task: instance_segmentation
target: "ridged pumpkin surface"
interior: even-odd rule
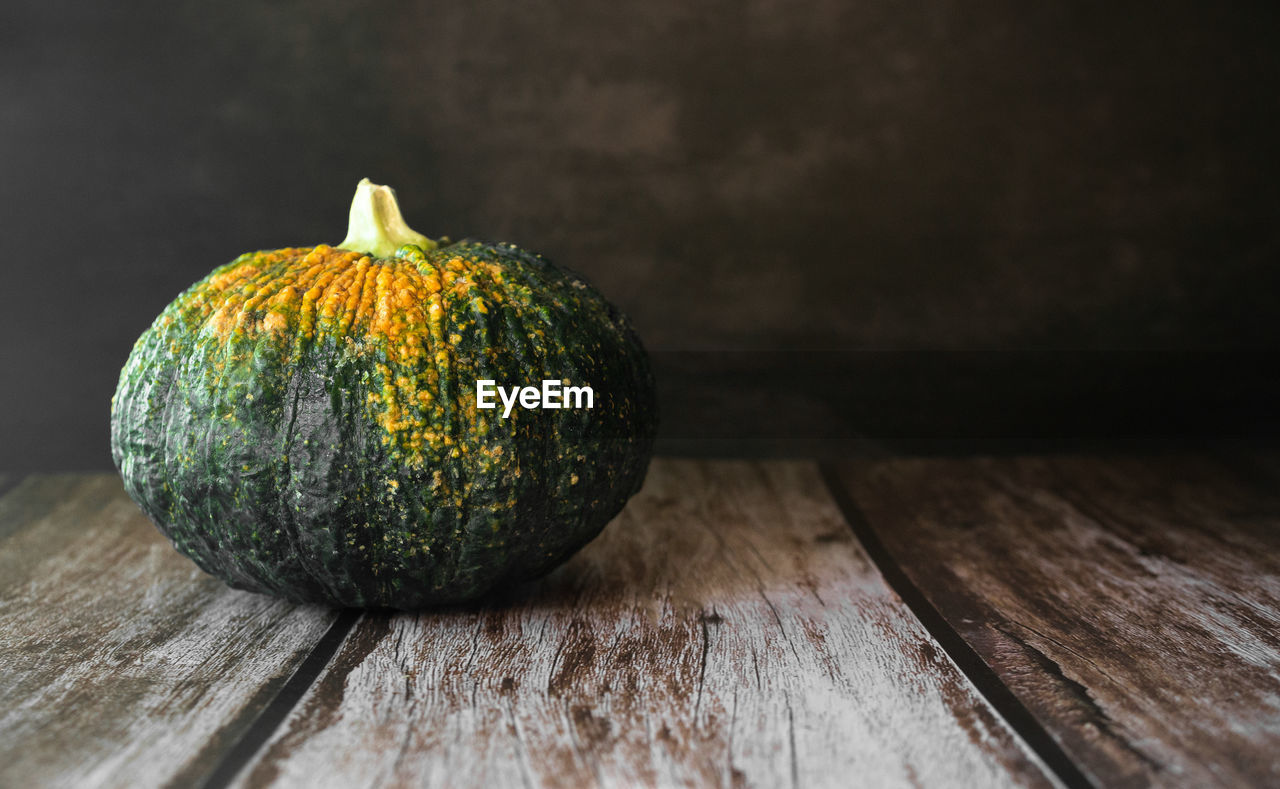
[[[122,373],[112,408],[112,451],[129,493],[177,547],[206,570],[239,588],[346,606],[411,608],[470,599],[501,584],[543,574],[597,534],[642,484],[656,428],[653,382],[643,349],[622,315],[581,278],[515,246],[465,242],[426,250],[408,244],[386,259],[324,246],[251,253],[223,266],[179,296],[138,340]],[[504,386],[539,385],[544,378],[593,387],[593,409],[540,410],[477,409],[476,380],[492,379]]]

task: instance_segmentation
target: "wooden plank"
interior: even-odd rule
[[[656,461],[644,490],[598,540],[546,579],[482,607],[424,614],[366,615],[289,719],[236,778],[239,785],[585,786],[690,785],[728,786],[965,785],[971,786],[1052,785],[1055,781],[942,652],[866,559],[810,463]]]
[[[124,493],[116,475],[30,476],[0,502],[0,551],[0,786],[151,786],[169,782],[191,784],[213,769],[220,755],[248,727],[328,628],[334,613],[231,590],[176,553]]]
[[[1105,786],[1280,785],[1280,488],[1262,465],[1249,474],[1203,456],[1121,457],[1060,456],[993,459],[901,459],[845,464],[840,473],[871,528],[914,584],[988,663],[1092,779]]]

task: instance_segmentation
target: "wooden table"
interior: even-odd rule
[[[870,457],[821,465],[800,461],[655,460],[645,488],[603,535],[553,575],[475,607],[395,615],[332,611],[230,590],[172,550],[108,474],[7,476],[0,483],[0,786],[667,786],[1280,786],[1280,455],[1252,451],[1227,454],[1110,454],[983,457]]]

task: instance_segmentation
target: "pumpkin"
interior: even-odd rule
[[[236,588],[338,606],[410,609],[467,600],[549,571],[598,534],[643,484],[657,426],[654,382],[640,341],[624,316],[580,276],[511,244],[433,241],[407,227],[390,189],[363,180],[356,191],[347,238],[342,243],[247,253],[222,266],[178,296],[138,339],[122,371],[111,411],[111,451],[128,493],[181,553]],[[537,387],[544,379],[591,390],[590,408],[478,408],[477,382]]]

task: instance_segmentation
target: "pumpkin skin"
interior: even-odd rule
[[[129,494],[182,554],[235,588],[338,606],[408,609],[471,600],[498,587],[545,574],[599,533],[643,483],[657,426],[654,384],[644,350],[624,316],[579,276],[512,245],[463,242],[430,248],[407,243],[385,258],[322,245],[249,253],[214,271],[171,303],[134,345],[112,402],[112,454]],[[507,387],[560,379],[595,392],[592,409],[523,409],[477,409],[476,380],[490,378]]]

